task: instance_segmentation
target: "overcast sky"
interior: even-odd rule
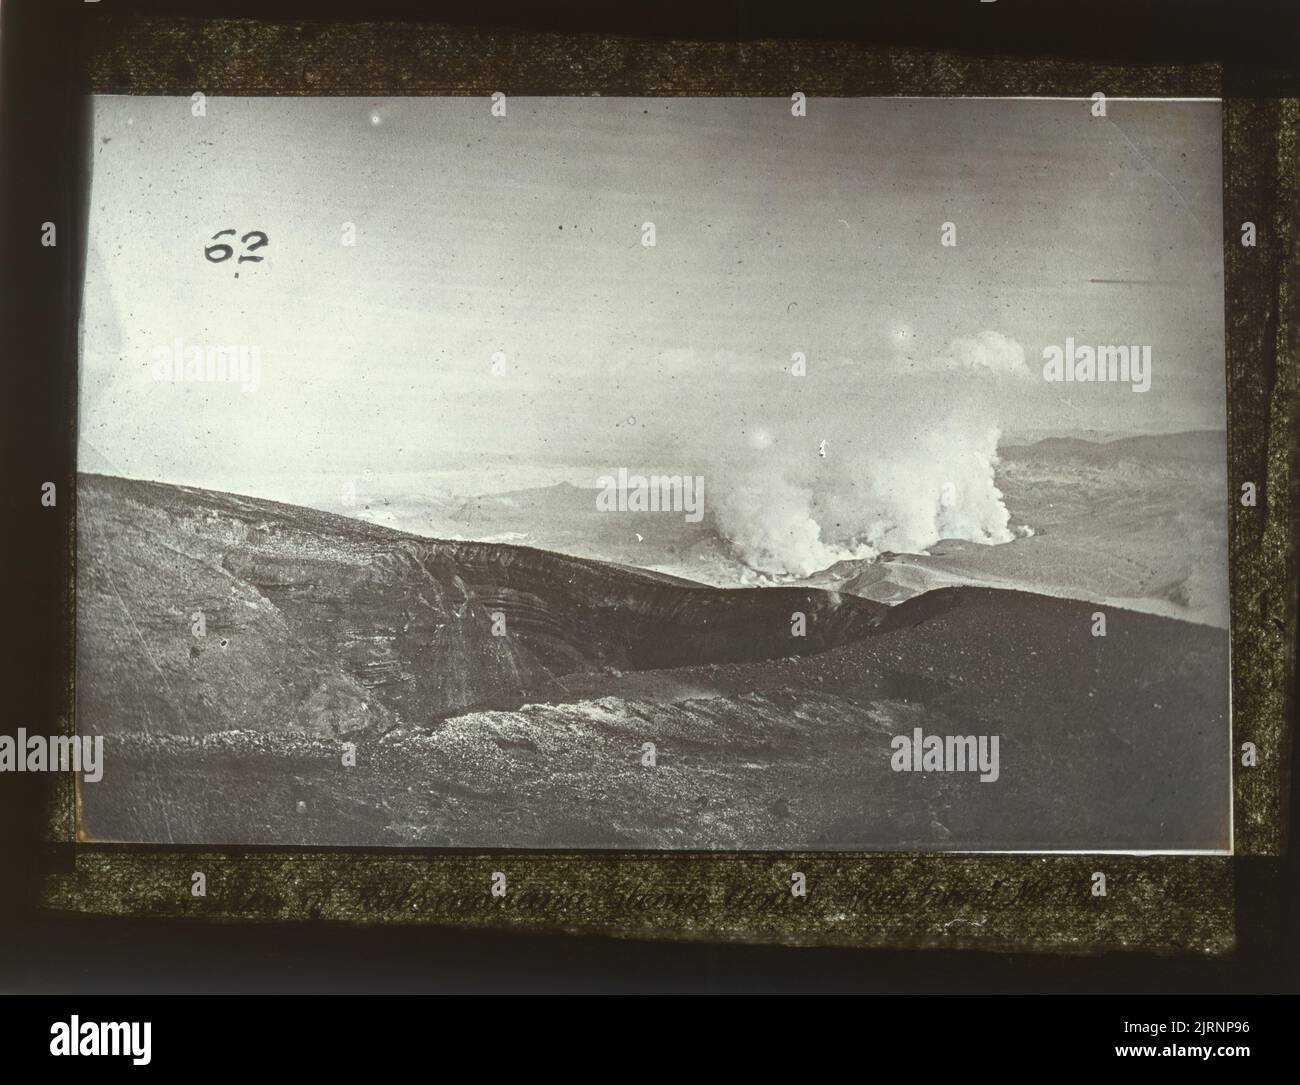
[[[1028,370],[1040,374],[1043,347],[1065,341],[1153,346],[1152,391],[1023,380],[985,387],[1005,431],[1162,431],[1223,426],[1223,332],[1220,105],[1111,101],[1106,118],[1094,118],[1086,101],[811,100],[802,119],[781,99],[510,99],[505,117],[492,117],[487,99],[208,99],[205,117],[192,116],[190,99],[99,96],[95,103],[94,167],[83,327],[81,427],[83,468],[258,493],[260,477],[328,472],[607,466],[681,462],[674,435],[735,437],[770,412],[832,417],[860,396],[864,425],[899,400],[934,394],[935,359],[986,332],[1023,347]],[[259,347],[258,389],[154,381],[156,351],[176,341]],[[262,263],[207,262],[202,251],[219,229],[267,234]],[[786,371],[795,350],[808,356],[808,375],[797,386]],[[957,247],[939,245],[943,222],[956,223]],[[655,247],[642,246],[642,223],[655,223]],[[356,245],[342,245],[344,223],[356,224]],[[493,352],[506,354],[505,374],[493,375]]]

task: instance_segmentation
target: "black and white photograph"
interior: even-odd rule
[[[1227,852],[1231,849],[1228,542],[1221,105],[1216,99],[900,98],[237,98],[95,95],[77,417],[75,725],[89,764],[77,780],[78,837],[88,842],[548,849]]]
[[[368,0],[0,0],[0,285],[5,606],[0,638],[0,1040],[14,1081],[59,1069],[355,1077],[428,1061],[458,1016],[428,995],[600,995],[588,1065],[664,1048],[671,1024],[642,1024],[608,995],[777,995],[790,1034],[790,995],[867,995],[862,1036],[889,1056],[940,1075],[1161,1063],[1236,1068],[1293,1050],[1300,935],[1296,631],[1300,624],[1300,25],[1288,0],[1097,0],[1085,6],[990,0],[843,3]],[[558,1042],[541,1017],[488,1047],[488,1074]],[[780,1075],[778,1031],[761,1028],[754,1052]],[[733,1043],[712,1060],[744,1075]]]

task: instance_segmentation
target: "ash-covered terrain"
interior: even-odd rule
[[[1095,602],[967,585],[924,591],[893,605],[813,586],[722,589],[608,563],[498,543],[438,541],[307,508],[176,486],[83,474],[78,491],[77,730],[106,736],[103,781],[81,785],[83,833],[88,839],[163,842],[691,849],[1224,848],[1228,843],[1228,649],[1223,629],[1107,606],[1107,636],[1092,636]],[[973,773],[892,771],[891,738],[924,734],[1000,736],[1000,776],[985,784]]]

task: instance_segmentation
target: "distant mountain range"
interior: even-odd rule
[[[1020,462],[1040,462],[1100,465],[1127,461],[1141,463],[1164,461],[1178,461],[1200,463],[1226,463],[1226,432],[1219,430],[1201,430],[1166,434],[1130,436],[1101,441],[1089,440],[1076,437],[1050,437],[1028,444],[1009,444],[998,447],[999,456],[1005,461]]]

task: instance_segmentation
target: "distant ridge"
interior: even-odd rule
[[[1196,430],[1167,434],[1140,435],[1097,441],[1074,437],[1050,437],[1028,444],[1003,445],[997,450],[1000,458],[1010,461],[1031,461],[1101,465],[1129,461],[1142,463],[1157,460],[1178,460],[1183,462],[1226,463],[1226,430]]]

